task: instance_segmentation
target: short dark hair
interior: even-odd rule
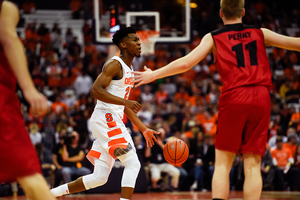
[[[245,2],[243,1],[245,0],[221,0],[220,5],[224,15],[226,19],[232,19],[241,17],[241,13],[244,7]]]
[[[136,33],[136,30],[134,28],[130,27],[126,27],[126,28],[121,29],[117,31],[116,32],[113,36],[112,40],[114,44],[118,46],[119,44],[122,40],[124,38],[128,36],[128,34],[132,33]]]
[[[281,136],[277,136],[276,141],[276,143],[281,142],[283,142],[283,140]]]

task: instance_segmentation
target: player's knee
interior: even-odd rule
[[[134,187],[135,185],[136,179],[138,175],[141,165],[135,152],[133,150],[121,157],[119,157],[120,161],[124,164],[125,168],[124,170],[122,180],[122,184],[121,182],[122,187]]]
[[[130,165],[129,163],[126,167],[131,169],[133,171],[137,173],[139,172],[141,165],[138,159],[136,158],[138,157],[134,158],[130,160]]]
[[[109,174],[109,169],[105,168],[106,167],[101,167],[97,166],[96,168],[95,166],[94,172],[92,174],[84,176],[83,178],[83,182],[85,187],[87,190],[93,188],[104,185],[107,182]]]
[[[104,185],[107,182],[108,178],[109,177],[92,177],[88,180],[85,180],[84,183],[86,190],[97,187]]]

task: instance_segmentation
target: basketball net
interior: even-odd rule
[[[141,41],[141,51],[142,51],[141,55],[154,55],[155,49],[156,38],[160,37],[159,36],[159,32],[157,31],[137,31],[137,33],[136,33],[139,37]]]

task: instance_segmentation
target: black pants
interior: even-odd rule
[[[298,189],[299,181],[299,171],[297,168],[291,167],[289,171],[285,174],[284,175],[283,170],[277,167],[275,167],[275,171],[274,188],[275,190],[280,191],[286,190],[286,186],[288,186],[289,186],[291,191],[294,191]],[[286,184],[287,182],[287,185]]]

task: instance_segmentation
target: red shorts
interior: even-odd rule
[[[41,169],[39,160],[36,152],[34,147],[31,142],[29,135],[25,127],[24,121],[20,109],[20,104],[18,99],[14,92],[8,90],[7,88],[0,85],[1,96],[0,97],[0,163],[0,182],[9,182],[16,181],[17,177],[22,177],[30,175],[37,173],[41,173]]]
[[[267,139],[270,116],[270,96],[266,87],[260,86],[255,86],[251,87],[241,87],[226,92],[221,95],[219,101],[218,128],[216,139],[215,147],[220,150],[223,150],[235,153],[246,153],[264,156]]]

